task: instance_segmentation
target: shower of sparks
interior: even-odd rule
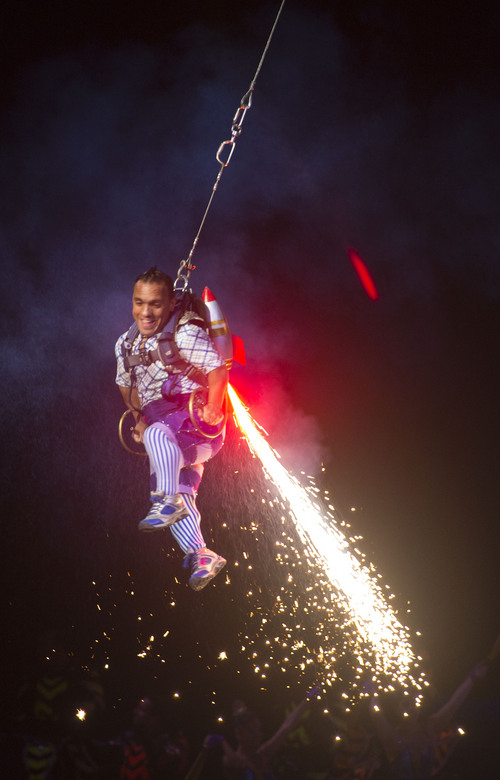
[[[250,683],[264,696],[321,686],[325,704],[334,702],[348,710],[371,691],[391,693],[403,689],[408,707],[421,703],[423,689],[430,685],[419,670],[408,632],[398,621],[393,594],[359,548],[361,538],[335,510],[326,491],[319,490],[312,477],[301,474],[298,481],[284,468],[277,453],[267,444],[268,433],[249,415],[231,387],[235,426],[229,426],[226,447],[211,465],[211,477],[218,490],[207,489],[202,497],[204,516],[218,519],[212,525],[214,547],[228,559],[228,565],[202,598],[193,600],[176,544],[169,533],[155,538],[155,545],[136,545],[133,524],[121,555],[110,555],[111,547],[103,547],[101,560],[95,564],[100,577],[93,579],[96,633],[90,643],[87,667],[116,674],[116,658],[140,665],[140,673],[162,687],[181,708],[198,695],[203,687],[214,727],[226,714],[216,692],[230,687],[237,691]],[[204,607],[215,594],[219,613],[232,616],[213,632],[212,610]],[[125,704],[120,696],[111,704],[118,712]],[[196,637],[185,633],[190,624],[197,624]],[[175,680],[169,673],[175,663]],[[192,617],[186,625],[186,609]],[[124,555],[131,555],[124,567]]]
[[[303,546],[300,556],[314,573],[313,593],[307,594],[302,612],[317,612],[319,624],[316,633],[320,636],[321,645],[314,660],[320,662],[329,682],[337,677],[335,652],[328,631],[324,630],[322,613],[335,611],[345,616],[336,623],[357,665],[357,677],[360,681],[368,676],[380,687],[394,688],[396,682],[407,691],[410,686],[415,690],[417,703],[421,700],[422,687],[427,684],[418,672],[418,660],[412,648],[409,630],[401,625],[394,611],[387,603],[380,586],[373,577],[373,568],[362,564],[358,558],[363,557],[356,548],[351,550],[353,539],[348,540],[337,526],[335,515],[320,506],[314,485],[306,488],[284,468],[233,389],[230,385],[229,392],[236,423],[242,432],[253,454],[260,460],[265,474],[272,482],[283,500]],[[301,625],[297,624],[294,637],[289,626],[284,628],[288,635],[284,644],[295,650],[299,647],[304,656],[304,664],[313,663],[313,659],[307,657],[307,639]],[[278,542],[278,555],[287,558],[286,543]],[[255,672],[260,673],[262,669],[255,665]],[[280,611],[279,594],[276,607]]]

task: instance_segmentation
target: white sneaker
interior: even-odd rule
[[[223,557],[205,547],[198,550],[186,556],[184,565],[188,565],[191,570],[191,575],[189,579],[189,584],[192,589],[197,591],[203,588],[220,572],[227,562]]]
[[[188,516],[189,512],[180,494],[170,496],[166,496],[162,493],[151,493],[153,503],[151,509],[147,515],[138,525],[139,530],[149,532],[163,529]]]

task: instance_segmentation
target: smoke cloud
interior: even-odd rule
[[[281,20],[263,66],[231,163],[225,170],[195,252],[192,284],[198,294],[208,284],[223,307],[233,331],[245,340],[248,368],[234,371],[235,384],[272,436],[271,442],[294,471],[316,472],[329,457],[348,496],[357,491],[369,499],[399,483],[404,496],[387,525],[399,528],[401,505],[418,501],[421,484],[432,485],[408,522],[425,534],[433,525],[433,503],[458,483],[474,492],[474,451],[493,453],[497,436],[489,424],[496,406],[497,384],[485,380],[496,349],[500,284],[496,180],[499,113],[489,70],[488,47],[477,47],[477,38],[450,34],[423,50],[412,32],[421,20],[385,4],[340,11],[322,3],[291,3]],[[144,472],[122,460],[115,430],[122,403],[114,385],[113,343],[130,325],[130,288],[134,277],[154,263],[173,274],[190,250],[218,172],[215,152],[230,137],[231,119],[254,74],[274,16],[268,5],[240,13],[234,26],[197,23],[174,29],[164,41],[99,43],[92,36],[54,55],[27,59],[2,107],[0,158],[0,236],[5,288],[1,345],[5,389],[4,428],[12,451],[2,479],[10,508],[28,485],[33,524],[43,508],[51,527],[73,527],[60,496],[85,497],[85,514],[111,526],[113,512],[122,519],[123,473],[131,503]],[[367,300],[347,258],[352,245],[368,265],[381,294],[377,304]],[[465,454],[457,467],[446,457],[448,442]],[[458,46],[455,70],[443,61],[453,53],[449,47]],[[488,19],[493,36],[499,15]],[[457,432],[456,420],[470,420]]]

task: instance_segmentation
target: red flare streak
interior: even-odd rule
[[[350,260],[354,267],[364,289],[370,299],[375,301],[379,299],[379,294],[372,277],[366,265],[356,252],[353,249],[349,248],[348,253]]]

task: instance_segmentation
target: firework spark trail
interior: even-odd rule
[[[334,517],[322,509],[309,494],[307,489],[282,466],[276,454],[258,430],[255,423],[231,386],[229,392],[236,422],[246,439],[252,452],[259,458],[265,472],[289,506],[289,511],[305,549],[305,555],[312,564],[322,569],[334,589],[332,595],[341,605],[357,629],[356,655],[363,665],[372,667],[375,679],[382,674],[396,680],[406,688],[410,683],[421,691],[421,685],[412,675],[412,669],[416,667],[417,661],[410,642],[408,630],[401,625],[392,609],[387,605],[379,585],[373,580],[368,569],[359,562],[349,549],[349,543],[342,533],[333,525]],[[359,658],[362,653],[375,656],[372,660]]]

